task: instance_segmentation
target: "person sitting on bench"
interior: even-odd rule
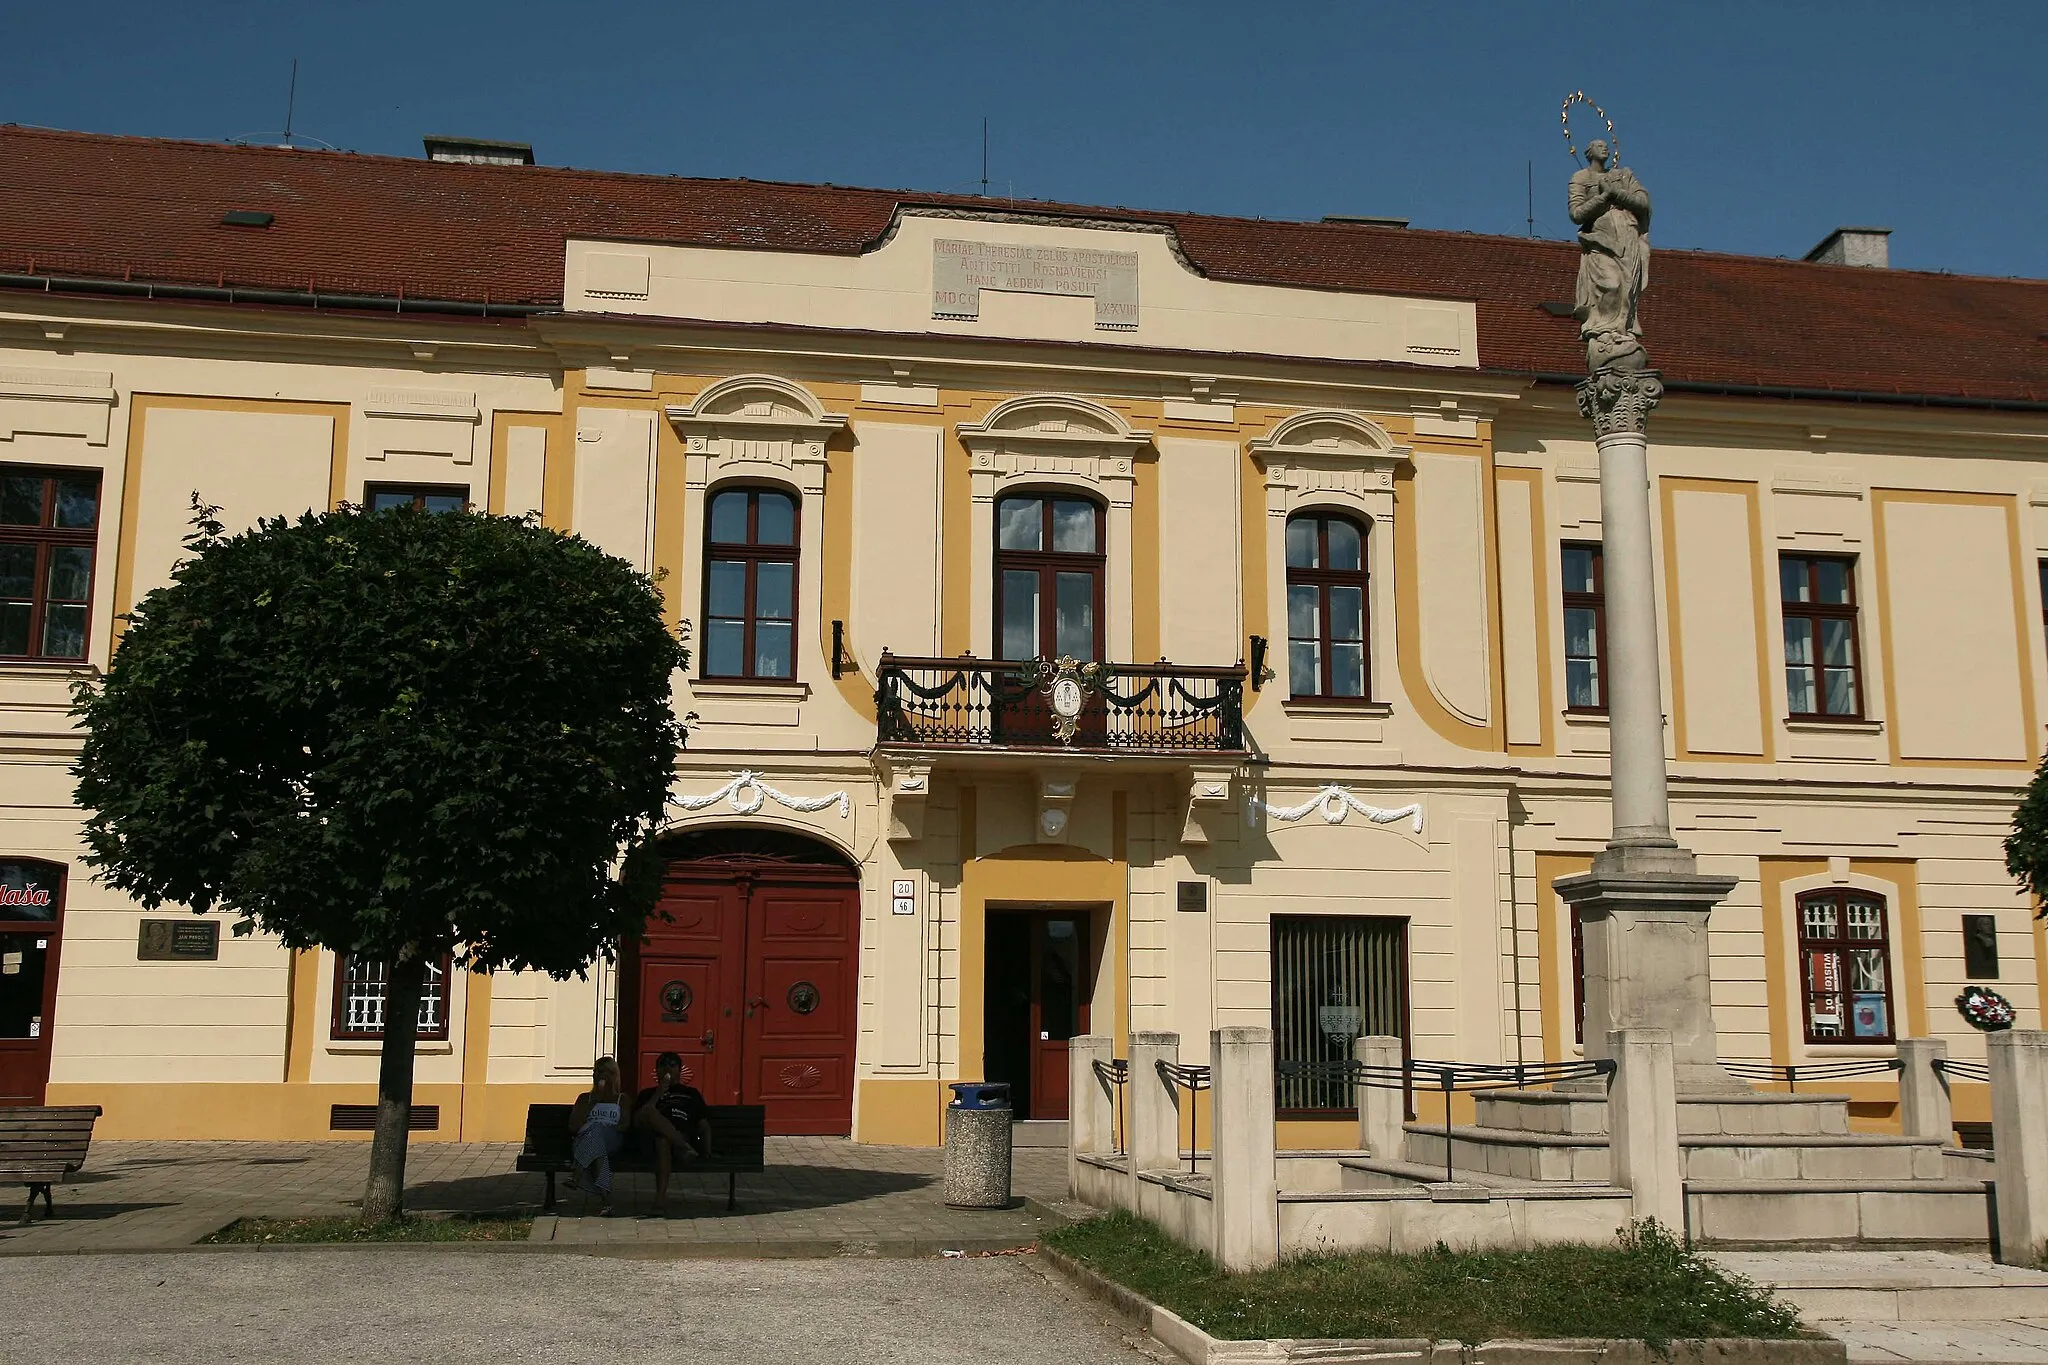
[[[579,1173],[589,1179],[599,1196],[601,1217],[612,1214],[610,1194],[612,1181],[611,1157],[623,1147],[631,1116],[622,1106],[620,1072],[616,1059],[604,1055],[593,1063],[593,1088],[579,1096],[571,1109],[570,1130],[574,1135],[572,1154],[576,1169],[568,1176],[573,1187],[577,1185]]]
[[[706,1102],[701,1092],[681,1081],[682,1061],[677,1052],[663,1052],[656,1060],[656,1084],[640,1091],[634,1102],[631,1120],[634,1142],[652,1145],[656,1176],[656,1201],[662,1213],[667,1212],[668,1186],[674,1163],[680,1157],[685,1162],[711,1155],[711,1131]]]

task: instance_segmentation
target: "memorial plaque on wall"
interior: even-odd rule
[[[1202,913],[1208,909],[1208,884],[1203,881],[1180,881],[1177,885],[1177,907],[1181,912]]]
[[[179,961],[218,960],[220,925],[218,921],[194,920],[145,919],[141,922],[138,937],[138,961]]]
[[[1134,330],[1139,323],[1138,253],[1061,246],[940,239],[934,242],[933,275],[933,317],[970,320],[979,319],[981,290],[1093,298],[1095,327],[1100,330]]]

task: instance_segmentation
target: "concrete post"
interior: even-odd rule
[[[1098,1155],[1114,1151],[1116,1098],[1115,1087],[1102,1080],[1095,1071],[1095,1063],[1112,1061],[1114,1040],[1106,1036],[1090,1035],[1069,1039],[1069,1126],[1068,1161],[1070,1198],[1081,1199],[1081,1156]]]
[[[1903,1136],[1951,1145],[1954,1141],[1951,1096],[1946,1078],[1931,1065],[1935,1060],[1948,1058],[1947,1040],[1932,1038],[1899,1039],[1897,1052],[1901,1065],[1899,1081],[1901,1130]]]
[[[1682,1156],[1678,1136],[1677,1099],[1672,1046],[1668,1033],[1655,1029],[1616,1030],[1608,1036],[1609,1052],[1617,1064],[1609,1095],[1609,1140],[1613,1183],[1632,1191],[1634,1219],[1655,1219],[1676,1237],[1685,1227]]]
[[[2001,1260],[2011,1265],[2042,1265],[2048,1242],[2048,1032],[2012,1030],[1986,1036],[1992,1109],[1996,1208]]]
[[[1405,1138],[1406,1098],[1403,1089],[1361,1084],[1355,1087],[1355,1100],[1359,1115],[1359,1145],[1374,1157],[1385,1160],[1405,1160]],[[1357,1062],[1382,1071],[1397,1070],[1404,1064],[1403,1040],[1389,1036],[1361,1036],[1354,1043],[1354,1057]]]
[[[1228,1272],[1268,1268],[1278,1262],[1277,1176],[1274,1121],[1274,1047],[1272,1030],[1260,1026],[1217,1029],[1211,1032],[1212,1201],[1215,1224],[1215,1259]]]
[[[1179,1062],[1180,1034],[1161,1031],[1139,1031],[1131,1033],[1128,1082],[1126,1088],[1128,1208],[1139,1210],[1139,1176],[1142,1171],[1170,1170],[1178,1164],[1180,1149],[1179,1089],[1158,1074],[1158,1061]]]
[[[1608,670],[1606,685],[1611,753],[1612,835],[1588,874],[1557,880],[1556,891],[1581,914],[1585,949],[1587,1054],[1599,1058],[1613,1032],[1650,1028],[1670,1034],[1678,1086],[1687,1093],[1739,1093],[1749,1089],[1719,1066],[1709,987],[1708,912],[1735,886],[1735,878],[1699,876],[1693,855],[1673,839],[1669,810],[1646,434],[1647,418],[1664,391],[1656,371],[1600,368],[1578,386],[1579,409],[1594,422],[1601,474],[1603,580],[1605,585]]]

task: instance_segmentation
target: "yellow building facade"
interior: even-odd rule
[[[344,502],[464,504],[568,529],[654,573],[694,657],[675,704],[695,717],[672,792],[670,920],[578,980],[449,974],[420,1022],[420,1140],[516,1140],[529,1102],[572,1097],[599,1052],[636,1066],[673,1045],[713,1096],[765,1101],[780,1128],[929,1145],[951,1080],[1008,1079],[1028,1119],[1063,1118],[1066,1036],[1271,1024],[1284,1062],[1340,1055],[1359,1032],[1399,1032],[1415,1056],[1493,1063],[1577,1056],[1575,931],[1550,882],[1584,869],[1608,836],[1597,473],[1591,430],[1556,374],[1508,361],[1489,328],[1507,306],[1425,278],[1316,285],[1198,259],[1213,221],[901,196],[860,250],[809,250],[795,228],[752,245],[594,222],[552,238],[555,299],[457,312],[351,285],[334,305],[220,283],[141,289],[66,260],[0,271],[0,547],[25,545],[0,646],[0,878],[56,893],[39,917],[0,905],[0,950],[18,954],[11,1100],[101,1104],[104,1137],[318,1138],[358,1131],[375,1092],[379,969],[131,905],[81,863],[67,688],[108,665],[124,614],[177,563],[195,491],[233,527]],[[1888,1056],[1896,1038],[1934,1035],[1982,1055],[1952,1001],[1967,984],[1995,988],[2036,1028],[2044,944],[1999,846],[2042,744],[2048,423],[2024,401],[1906,401],[1677,381],[1650,425],[1674,818],[1705,871],[1739,879],[1711,925],[1721,1055],[1782,1065]],[[58,180],[81,145],[140,157],[166,177],[194,163],[211,212],[271,209],[289,230],[293,199],[258,184],[326,174],[320,155],[78,138],[54,147],[11,132],[7,152]],[[1342,1098],[1283,1080],[1282,1142],[1350,1146]],[[358,175],[533,176],[533,195],[571,197],[571,173],[353,159]],[[1315,225],[1335,254],[1403,235],[1483,254],[1490,239]],[[788,223],[830,218],[829,191],[756,186]],[[725,182],[665,182],[741,223]],[[1892,1089],[1853,1085],[1863,1122],[1886,1123]],[[1796,278],[1883,272],[1756,262]],[[1958,1085],[1958,1119],[1983,1120],[1983,1098]]]

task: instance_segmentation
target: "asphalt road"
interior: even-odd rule
[[[738,1260],[642,1261],[560,1254],[501,1254],[392,1248],[308,1248],[251,1252],[0,1258],[0,1362],[54,1362],[410,1361],[549,1361],[731,1365],[1044,1365],[1144,1365],[1167,1357],[1024,1257],[953,1260]]]

